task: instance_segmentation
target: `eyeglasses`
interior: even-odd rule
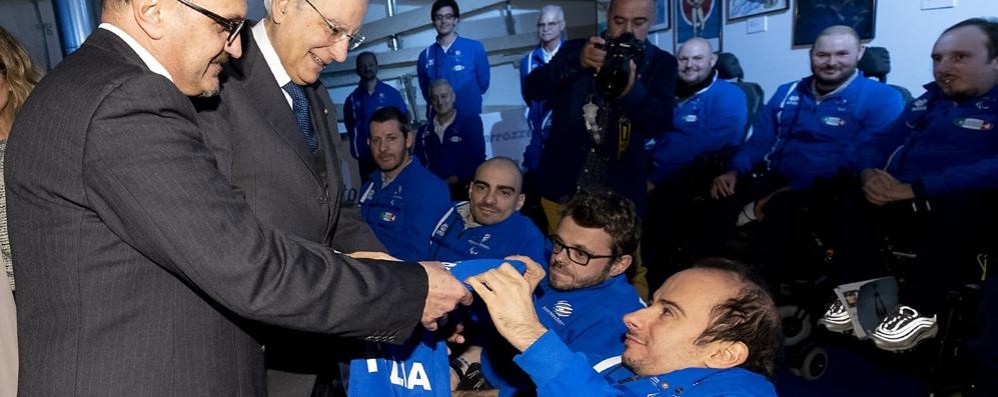
[[[578,248],[567,246],[557,235],[548,236],[552,243],[552,252],[555,254],[560,254],[563,250],[567,250],[568,258],[575,263],[583,266],[587,266],[591,259],[613,258],[617,255],[595,255]]]
[[[205,9],[187,0],[176,0],[180,3],[206,16],[223,27],[223,30],[229,33],[226,41],[226,45],[231,45],[238,36],[245,22],[245,18],[232,19],[228,19]]]
[[[453,14],[438,14],[433,16],[433,20],[436,21],[451,21],[455,19],[455,15]]]
[[[342,41],[349,38],[348,50],[354,50],[362,44],[366,38],[364,35],[347,33],[344,28],[336,26],[318,10],[310,0],[304,0],[311,8],[317,12],[329,29],[334,43]]]
[[[555,28],[562,22],[560,21],[556,22],[549,22],[545,23],[541,22],[538,22],[537,25],[538,30],[554,29]]]

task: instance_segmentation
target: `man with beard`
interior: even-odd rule
[[[378,168],[372,158],[372,152],[368,146],[369,130],[369,123],[374,112],[384,107],[393,106],[407,115],[407,107],[400,92],[393,87],[379,80],[377,76],[378,68],[378,62],[374,53],[366,51],[359,54],[356,58],[356,73],[361,78],[358,86],[344,101],[344,122],[350,141],[350,153],[357,160],[361,178],[366,178]]]
[[[727,148],[735,148],[743,142],[748,114],[745,95],[740,88],[718,77],[714,68],[718,58],[708,41],[702,38],[693,38],[682,44],[678,52],[679,78],[677,89],[677,101],[672,129],[657,139],[652,150],[653,169],[648,179],[649,209],[646,218],[641,252],[644,260],[649,264],[649,285],[658,285],[668,276],[667,259],[679,263],[690,263],[666,254],[667,244],[676,242],[689,228],[677,225],[690,218],[692,196],[702,192],[705,175],[691,175],[690,166],[700,156]]]
[[[883,131],[900,113],[903,104],[898,92],[883,84],[863,77],[856,66],[864,50],[854,29],[844,26],[833,26],[824,30],[810,50],[812,76],[780,86],[755,120],[752,136],[730,161],[729,171],[714,178],[709,194],[715,199],[700,237],[700,254],[704,256],[727,254],[723,247],[734,233],[736,225],[763,219],[760,233],[759,254],[773,275],[793,272],[787,252],[799,241],[789,237],[810,225],[802,225],[798,210],[810,206],[814,214],[825,213],[812,206],[831,194],[840,180],[849,181],[860,170],[855,168],[857,148],[870,142],[874,135]],[[762,172],[750,172],[757,167],[763,168]]]
[[[470,293],[439,264],[388,266],[382,261],[360,261],[338,254],[327,245],[309,242],[260,219],[231,181],[211,143],[218,133],[200,126],[189,97],[218,93],[220,65],[227,57],[249,56],[242,25],[247,6],[240,0],[118,0],[102,2],[101,23],[84,44],[39,83],[18,115],[6,151],[5,175],[13,256],[18,259],[19,396],[189,396],[266,396],[263,349],[248,323],[262,323],[334,335],[395,342],[403,341],[421,319],[430,328],[461,299],[470,300]],[[345,57],[347,41],[319,29],[328,47],[323,55]],[[349,23],[352,31],[359,24],[366,2],[355,2]],[[319,17],[306,26],[321,27]]]
[[[478,167],[468,190],[469,200],[456,203],[440,218],[430,236],[430,259],[448,262],[480,258],[498,259],[511,255],[524,255],[538,260],[544,257],[544,237],[531,220],[519,212],[525,200],[525,196],[522,192],[522,174],[514,161],[505,157],[495,157],[484,162]]]
[[[522,59],[520,67],[521,87],[522,92],[526,84],[527,76],[534,70],[541,66],[547,64],[556,55],[564,40],[563,35],[565,24],[564,10],[559,5],[546,5],[541,9],[537,24],[537,31],[540,42],[529,54]],[[550,127],[551,119],[551,109],[544,100],[527,100],[524,94],[524,99],[528,107],[527,120],[531,133],[531,139],[529,145],[525,148],[523,164],[525,171],[529,174],[532,170],[536,170],[540,160],[540,155]]]
[[[960,289],[964,284],[985,279],[986,264],[981,266],[979,254],[995,250],[994,226],[998,220],[994,204],[998,191],[998,20],[975,18],[963,21],[945,30],[935,43],[931,53],[934,81],[924,86],[927,92],[911,103],[889,130],[861,152],[862,192],[854,195],[855,204],[842,213],[849,244],[840,249],[841,263],[849,267],[834,281],[851,282],[884,275],[885,271],[877,253],[878,243],[886,233],[893,242],[905,241],[914,250],[915,258],[908,267],[898,295],[899,305],[872,331],[871,338],[879,348],[893,351],[910,349],[939,332],[938,316],[945,309],[947,291]],[[984,349],[967,349],[987,358],[983,380],[991,383],[997,364],[994,279],[987,279],[984,290],[990,295],[982,306],[993,312],[978,324],[983,333]],[[852,328],[845,306],[837,301],[821,321],[830,329],[845,332]]]
[[[460,20],[460,11],[456,0],[435,0],[431,7],[431,19],[437,33],[435,42],[419,53],[417,64],[417,73],[420,89],[427,104],[431,103],[431,84],[438,79],[448,80],[461,101],[456,104],[459,113],[477,117],[482,111],[483,96],[490,86],[490,66],[488,57],[481,42],[459,36],[455,30]],[[431,116],[436,110],[428,106],[427,117]]]
[[[486,304],[498,331],[517,351],[514,361],[536,385],[536,395],[542,397],[577,396],[613,396],[640,397],[662,395],[681,395],[686,397],[729,396],[776,397],[775,388],[766,378],[773,375],[775,357],[781,342],[779,316],[772,299],[761,282],[742,264],[712,257],[669,278],[655,294],[651,305],[614,319],[620,324],[611,331],[596,329],[590,333],[594,336],[607,331],[619,350],[623,350],[621,360],[601,373],[599,368],[593,367],[589,356],[573,348],[544,320],[549,314],[535,308],[531,293],[544,277],[544,270],[535,263],[527,262],[528,270],[523,276],[508,264],[471,278],[468,282]],[[626,326],[626,338],[616,332]]]
[[[466,198],[466,185],[472,178],[476,169],[485,159],[485,146],[482,121],[478,114],[459,110],[456,104],[459,99],[451,85],[447,80],[440,79],[433,82],[431,86],[430,102],[434,110],[432,121],[423,125],[416,134],[414,156],[420,159],[428,169],[448,184],[451,192],[451,198],[455,200]]]
[[[379,170],[372,173],[362,188],[359,203],[362,217],[385,247],[390,255],[405,261],[419,261],[430,257],[428,239],[438,219],[451,205],[446,185],[409,154],[414,142],[414,135],[405,113],[396,107],[384,107],[371,114],[368,143],[372,157]]]
[[[610,192],[589,193],[583,190],[567,203],[556,233],[549,237],[552,244],[548,274],[535,291],[533,307],[540,316],[540,323],[555,334],[568,349],[585,355],[588,366],[600,371],[618,363],[626,328],[620,319],[624,314],[642,308],[643,303],[624,273],[631,264],[639,241],[640,223],[632,203],[621,195]],[[512,363],[513,347],[500,338],[492,338],[482,351],[482,370],[487,380],[499,390],[498,396],[533,395],[536,387],[524,373]]]

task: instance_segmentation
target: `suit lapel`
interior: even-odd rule
[[[244,76],[243,88],[247,93],[253,104],[258,115],[267,121],[272,132],[278,135],[290,148],[294,150],[302,162],[306,164],[311,172],[318,178],[318,173],[311,159],[312,155],[308,149],[289,105],[281,87],[277,86],[275,79],[266,61],[252,37],[251,30],[247,29],[242,33],[245,38],[243,44],[244,52],[243,56],[234,67],[238,73]],[[318,123],[314,122],[317,113],[313,104],[312,108],[313,125],[319,130]]]

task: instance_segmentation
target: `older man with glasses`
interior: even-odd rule
[[[323,244],[342,252],[384,252],[384,248],[361,218],[358,207],[344,202],[341,163],[346,151],[337,152],[341,137],[337,132],[336,109],[319,77],[326,64],[345,61],[348,51],[357,48],[365,38],[358,32],[368,3],[362,0],[265,0],[266,17],[243,33],[243,58],[227,63],[221,76],[223,88],[218,101],[198,101],[199,115],[204,124],[215,130],[208,139],[217,152],[221,168],[230,173],[233,184],[243,192],[257,217],[266,225],[289,232],[303,239]],[[268,383],[271,395],[307,393],[316,377],[336,379],[334,360],[325,347],[340,351],[342,342],[281,330],[267,330],[264,340],[267,344]]]

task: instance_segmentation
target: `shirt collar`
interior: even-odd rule
[[[150,70],[152,72],[163,76],[173,82],[173,78],[164,66],[146,49],[136,40],[126,32],[113,24],[105,22],[100,24],[98,28],[104,29],[113,33],[122,39],[140,58]]]
[[[283,65],[276,51],[269,40],[265,27],[264,21],[262,19],[252,27],[252,36],[255,41],[279,87],[282,87],[292,81]]]

